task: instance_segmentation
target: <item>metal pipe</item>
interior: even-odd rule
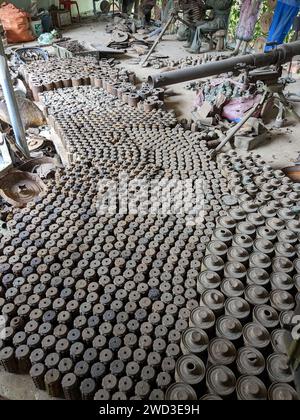
[[[242,65],[258,68],[274,65],[282,65],[292,60],[293,57],[300,54],[300,41],[299,41],[279,46],[276,50],[271,51],[267,53],[251,54],[243,56],[235,57],[216,62],[209,63],[198,66],[154,75],[149,77],[148,81],[151,87],[156,88],[194,80],[229,72]]]
[[[141,66],[143,67],[146,65],[150,57],[161,40],[171,24],[175,18],[173,14],[172,14],[163,30],[162,31],[153,45],[147,55],[143,61],[142,59]]]
[[[213,150],[210,152],[211,157],[215,157],[218,153],[235,135],[244,125],[257,111],[259,107],[261,107],[265,100],[266,96],[264,94],[263,99],[260,103],[258,103],[252,108],[251,108],[241,121],[229,131],[227,135],[217,147]]]
[[[22,151],[24,155],[29,159],[30,155],[26,140],[25,132],[23,124],[17,102],[12,83],[9,69],[7,63],[3,43],[0,35],[0,81],[2,88],[7,107],[10,120],[13,130],[16,142],[19,147]]]
[[[140,66],[145,67],[148,62],[149,59],[152,54],[168,29],[171,24],[176,22],[178,20],[184,25],[191,28],[193,30],[195,30],[195,25],[181,18],[178,11],[172,11],[170,17],[165,26],[162,30],[157,39],[151,48],[144,60],[143,59]]]

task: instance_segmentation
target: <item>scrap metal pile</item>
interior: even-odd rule
[[[245,114],[248,110],[252,108],[255,104],[261,100],[263,91],[262,86],[258,84],[245,82],[244,74],[234,78],[232,74],[228,74],[203,82],[190,84],[189,88],[197,91],[197,96],[195,102],[196,111],[194,115],[198,115],[200,119],[211,117],[213,124],[217,124],[220,120],[239,121]]]
[[[140,112],[143,116],[143,111],[150,112],[163,106],[164,96],[164,89],[151,89],[147,84],[143,84],[139,89],[133,84],[135,80],[135,74],[114,66],[114,60],[102,60],[99,62],[96,58],[90,57],[75,57],[68,59],[53,59],[48,62],[42,62],[38,64],[22,66],[19,71],[23,75],[31,90],[35,99],[39,100],[42,95],[43,91],[48,92],[54,91],[58,89],[74,87],[79,88],[82,86],[82,90],[64,89],[60,92],[65,92],[68,97],[68,91],[71,96],[68,98],[58,96],[58,101],[61,107],[65,107],[65,100],[68,100],[75,113],[79,106],[87,100],[90,105],[95,101],[99,107],[103,102],[114,102],[118,99],[132,107],[137,107],[142,110]],[[107,94],[102,91],[90,89],[90,86],[94,87],[103,88]],[[38,75],[44,65],[43,76]],[[75,91],[75,98],[71,95]],[[119,103],[118,107],[124,106]],[[56,102],[54,107],[57,108]]]
[[[76,57],[64,59],[56,58],[50,58],[49,61],[40,61],[29,64],[23,65],[19,68],[19,72],[24,78],[26,82],[29,86],[33,94],[35,100],[39,100],[39,93],[46,91],[50,91],[65,87],[77,87],[83,85],[91,85],[94,79],[100,79],[104,78],[117,79],[124,82],[134,82],[135,75],[119,68],[114,68],[114,64],[109,60],[103,60],[99,61],[95,58],[90,56],[84,57]]]
[[[78,41],[76,40],[68,39],[70,40],[63,40],[55,43],[59,45],[59,47],[60,47],[64,48],[74,55],[85,53],[89,53],[89,52],[85,47],[85,46]]]
[[[152,44],[154,42],[150,40],[143,39],[143,37],[137,35],[145,35],[148,31],[141,27],[138,29],[135,22],[130,19],[115,18],[114,24],[110,24],[106,26],[106,32],[111,34],[111,39],[107,45],[108,47],[118,49],[126,49],[131,48],[135,50],[140,54],[144,54]]]
[[[0,244],[0,309],[6,321],[0,353],[1,365],[9,372],[30,374],[37,388],[48,392],[51,396],[69,399],[124,400],[129,399],[160,400],[227,399],[297,399],[285,351],[283,327],[290,321],[299,289],[300,225],[297,211],[300,199],[300,184],[294,184],[279,171],[274,171],[256,154],[240,158],[234,153],[220,155],[217,162],[211,159],[207,145],[200,133],[192,133],[177,125],[173,114],[159,109],[149,113],[124,103],[101,88],[85,86],[47,92],[42,95],[51,123],[76,159],[75,163],[56,172],[55,178],[46,182],[48,191],[22,209],[14,209],[11,219],[6,222],[11,236],[2,236]],[[113,212],[101,208],[113,188],[124,194],[126,188],[144,207],[137,213],[126,204],[126,212],[116,205]],[[183,210],[178,195],[183,184],[188,197]],[[171,194],[160,194],[159,184],[167,188],[171,182]],[[201,207],[195,215],[192,211],[200,199]],[[155,184],[149,199],[148,182]]]
[[[46,112],[52,115],[52,113],[62,113],[62,119],[66,107],[74,114],[74,118],[81,116],[78,112],[83,111],[83,114],[87,111],[94,115],[99,124],[104,117],[104,123],[109,117],[116,123],[115,128],[117,128],[124,121],[128,124],[135,123],[149,121],[150,124],[156,122],[159,124],[176,125],[176,119],[173,112],[164,112],[157,114],[156,110],[160,109],[163,105],[164,93],[163,89],[150,89],[146,84],[139,89],[127,82],[123,83],[110,80],[103,80],[106,90],[89,87],[83,87],[67,89],[63,89],[53,92],[48,92],[41,95],[41,98],[45,100]],[[107,111],[107,115],[99,114],[103,106]],[[153,110],[154,119],[149,115]],[[83,119],[89,116],[82,115]],[[125,114],[124,110],[128,111]],[[158,117],[161,116],[161,121]]]
[[[181,58],[183,59],[175,60],[170,58],[162,57],[158,55],[154,55],[150,58],[148,62],[149,66],[151,66],[155,69],[171,68],[172,69],[183,69],[187,67],[193,66],[197,66],[202,64],[210,62],[219,61],[227,57],[221,54],[211,54],[205,53],[207,54],[202,54],[198,56],[192,56]]]

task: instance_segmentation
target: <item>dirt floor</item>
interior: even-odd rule
[[[271,129],[271,134],[269,143],[256,149],[256,152],[262,155],[265,160],[277,168],[283,168],[287,166],[291,166],[297,159],[300,152],[300,122],[298,123],[293,119],[289,119],[288,126],[282,129]],[[0,370],[0,395],[7,398],[16,400],[21,399],[31,400],[34,399],[50,399],[45,393],[36,390],[30,378],[26,376],[18,376],[9,374]],[[78,40],[105,45],[110,39],[110,35],[104,32],[107,21],[101,20],[95,21],[75,26],[64,32],[64,35]],[[167,102],[168,106],[176,110],[177,118],[191,118],[191,112],[196,93],[185,89],[185,84],[173,86],[167,90],[167,94],[168,98]],[[158,47],[157,52],[167,54],[174,59],[183,58],[188,55],[183,47],[183,43],[177,41],[175,36],[171,35],[165,37]],[[149,75],[159,71],[152,68],[145,69],[140,66],[131,63],[133,56],[128,55],[122,59],[122,65],[127,68],[135,71],[138,77],[140,82],[146,81]],[[300,77],[297,76],[297,82],[288,86],[288,91],[300,93]],[[294,108],[300,113],[300,103]]]
[[[256,152],[262,155],[264,159],[274,167],[281,168],[292,165],[297,159],[300,153],[300,121],[298,123],[293,116],[288,118],[285,128],[279,129],[273,128],[273,123],[269,124],[270,132],[270,139],[267,143],[256,149]],[[185,89],[186,83],[170,87],[167,91],[167,104],[175,110],[178,118],[186,118],[191,119],[191,113],[195,97],[195,92]],[[76,39],[92,43],[97,43],[106,44],[110,39],[110,35],[105,32],[105,27],[108,21],[99,20],[92,22],[77,26],[65,32],[63,35]],[[177,41],[175,35],[166,35],[157,48],[157,53],[166,55],[175,60],[183,58],[190,55],[183,46],[184,43]],[[140,65],[132,64],[133,59],[137,55],[126,55],[122,60],[122,65],[127,68],[136,72],[140,82],[146,81],[149,75],[161,72],[150,67],[143,69]],[[296,82],[287,86],[287,91],[298,93],[300,92],[300,76],[295,76]],[[295,110],[300,114],[300,103],[295,105]]]

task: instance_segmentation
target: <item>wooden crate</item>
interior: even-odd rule
[[[56,27],[61,28],[72,25],[72,19],[71,12],[67,10],[56,10],[58,11],[54,11],[51,13],[53,24]]]

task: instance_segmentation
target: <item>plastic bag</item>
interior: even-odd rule
[[[45,33],[41,35],[40,36],[38,39],[38,43],[41,45],[47,45],[52,44],[54,40],[54,36],[50,33]]]
[[[7,39],[8,43],[12,43],[27,42],[32,41],[35,39],[31,30],[30,25],[30,15],[26,12],[9,3],[3,3],[0,7],[0,19],[6,34]]]

